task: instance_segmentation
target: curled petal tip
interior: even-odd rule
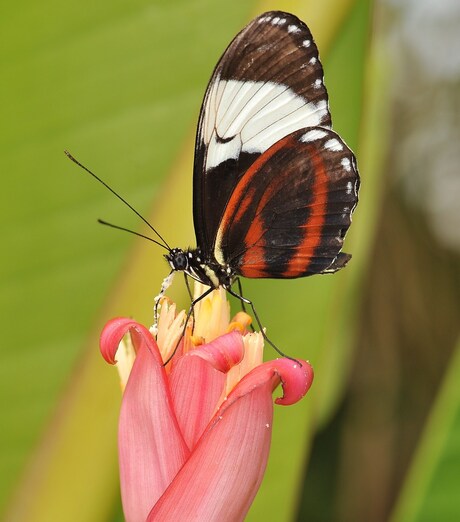
[[[313,380],[314,374],[312,366],[306,361],[302,360],[297,361],[286,358],[282,358],[273,362],[273,369],[278,375],[282,385],[283,391],[283,396],[276,399],[275,402],[281,405],[290,405],[299,401],[308,391],[311,386]]]
[[[117,352],[119,343],[121,338],[119,336],[119,330],[123,325],[126,320],[125,318],[117,317],[107,322],[102,331],[100,337],[100,350],[103,357],[108,363],[114,365],[117,361],[115,357]]]
[[[275,399],[276,403],[282,405],[290,405],[295,403],[302,399],[309,389],[313,380],[313,370],[311,366],[307,361],[301,360],[298,361],[287,358],[281,358],[264,363],[256,367],[246,375],[238,384],[228,397],[232,399],[231,402],[265,383],[270,382],[270,394],[281,384],[283,389],[283,396]]]
[[[116,355],[120,343],[126,333],[131,330],[135,346],[138,346],[145,341],[151,349],[156,344],[150,332],[142,325],[131,319],[122,317],[118,317],[109,321],[104,327],[101,333],[100,340],[100,348],[103,358],[110,364],[117,364]]]

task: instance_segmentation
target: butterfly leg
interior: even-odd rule
[[[161,307],[161,300],[169,286],[171,285],[175,272],[173,269],[164,280],[161,286],[160,292],[154,299],[154,319],[153,330],[156,338],[158,331],[159,308]]]
[[[184,278],[187,289],[190,299],[191,303],[193,300],[193,295],[190,286],[188,278],[186,273],[184,271]],[[192,310],[191,317],[193,318],[192,335],[194,330],[195,317],[194,313],[194,309],[192,306]]]
[[[178,348],[180,341],[184,338],[188,322],[193,313],[194,306],[200,301],[209,295],[209,294],[215,289],[211,287],[198,297],[192,300],[190,307],[187,314],[181,336],[180,336],[172,353],[169,357],[164,363],[163,366],[166,366],[171,360],[174,356]]]
[[[243,292],[242,288],[242,284],[240,279],[239,276],[236,280],[238,287],[239,297],[240,295],[242,299],[240,299],[240,301],[243,312],[247,313],[246,307],[245,304]],[[253,332],[255,331],[253,324],[251,322],[250,327]]]
[[[229,288],[226,290],[233,296],[237,298],[242,302],[250,306],[256,320],[261,333],[262,333],[264,340],[273,347],[276,352],[282,357],[285,357],[296,362],[301,366],[302,366],[300,362],[292,357],[289,356],[283,352],[270,340],[266,334],[263,326],[257,313],[252,301],[233,291]]]

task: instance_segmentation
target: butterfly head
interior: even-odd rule
[[[175,248],[170,250],[170,252],[164,256],[173,270],[178,271],[187,271],[189,267],[189,257],[185,251],[179,248]]]
[[[235,276],[235,272],[231,268],[227,268],[221,265],[214,259],[204,258],[200,248],[183,250],[179,248],[174,248],[169,251],[169,253],[164,256],[173,271],[181,271],[195,280],[203,284],[217,289],[221,286],[230,287]]]

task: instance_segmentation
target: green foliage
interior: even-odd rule
[[[2,321],[0,380],[2,403],[2,429],[0,435],[0,503],[3,507],[29,461],[58,403],[69,395],[68,380],[77,383],[82,373],[75,371],[84,356],[83,343],[94,324],[97,330],[108,315],[96,320],[133,238],[97,226],[98,216],[136,229],[139,223],[111,194],[96,184],[65,157],[62,150],[68,149],[115,187],[145,215],[198,113],[204,88],[221,50],[249,16],[249,6],[241,1],[226,5],[224,24],[221,5],[212,1],[59,2],[48,0],[4,4],[0,24],[2,81],[0,85],[1,114],[0,165],[4,185],[2,207],[2,244],[0,314]],[[92,417],[73,434],[73,445],[82,454],[93,446],[90,436],[97,437],[100,412],[92,412]],[[105,384],[114,404],[119,402],[115,376],[107,380],[110,370],[100,363],[101,385]],[[65,487],[65,477],[71,474],[73,485],[90,481],[77,469],[67,470],[57,482]],[[150,296],[155,295],[166,267],[162,264],[162,271],[155,274]],[[74,512],[75,520],[89,520],[90,509]],[[178,226],[173,214],[165,234],[175,240],[171,230]],[[88,350],[98,353],[96,331]],[[130,302],[124,308],[110,312],[132,314]],[[181,190],[190,197],[191,176]],[[64,404],[54,424],[64,417],[69,403]],[[89,396],[100,397],[98,387]],[[99,469],[102,463],[94,462],[93,469]],[[78,506],[89,502],[75,499]],[[45,437],[52,437],[53,426]],[[163,261],[157,249],[154,254]]]
[[[458,342],[448,372],[434,404],[427,423],[402,492],[391,521],[396,522],[428,522],[434,520],[457,520],[460,516],[460,504],[458,500],[458,480],[460,465],[460,389],[457,382],[460,374],[460,342]]]

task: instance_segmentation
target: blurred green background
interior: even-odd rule
[[[267,475],[247,520],[382,521],[460,520],[460,385],[459,309],[460,183],[459,117],[460,99],[460,4],[454,0],[416,0],[232,1],[203,0],[66,2],[25,2],[3,4],[0,25],[1,82],[0,169],[2,177],[2,214],[0,392],[0,513],[10,521],[122,521],[117,479],[116,426],[120,396],[116,373],[100,360],[97,335],[106,320],[117,314],[132,316],[148,325],[152,323],[152,302],[168,269],[158,247],[95,224],[98,217],[144,232],[137,219],[111,195],[63,156],[66,148],[119,191],[156,226],[173,246],[194,246],[191,195],[194,132],[202,97],[213,67],[227,44],[252,16],[269,9],[291,10],[309,25],[318,44],[325,69],[334,126],[357,153],[362,180],[360,201],[345,247],[354,257],[348,268],[335,275],[291,281],[245,281],[245,293],[253,299],[271,338],[291,355],[310,359],[316,371],[312,392],[297,406],[276,409],[272,449]],[[186,307],[184,287],[178,280],[169,295]]]

